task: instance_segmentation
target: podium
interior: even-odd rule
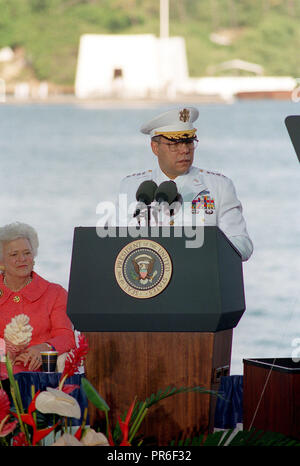
[[[201,386],[210,390],[217,390],[221,375],[229,375],[231,354],[232,330],[238,323],[245,309],[245,304],[241,256],[218,227],[204,227],[204,244],[197,248],[188,248],[184,228],[173,227],[165,237],[161,229],[154,238],[149,230],[140,237],[134,238],[127,234],[124,228],[117,228],[115,237],[98,237],[96,227],[77,227],[74,232],[67,312],[76,329],[86,334],[90,347],[86,365],[86,376],[110,407],[112,423],[128,409],[135,396],[142,401],[152,394],[171,386]],[[151,407],[140,429],[144,437],[153,437],[156,445],[166,446],[174,439],[212,430],[216,397],[200,393],[184,393],[168,398]],[[90,406],[90,424],[103,429],[103,413]]]
[[[285,124],[289,135],[293,146],[299,161],[300,161],[300,135],[299,131],[300,127],[300,115],[290,115],[285,118]]]

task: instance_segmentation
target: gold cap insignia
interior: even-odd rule
[[[184,109],[179,112],[179,117],[180,121],[186,122],[189,121],[190,115],[190,111],[188,109]]]

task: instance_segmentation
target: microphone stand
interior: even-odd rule
[[[151,215],[151,208],[149,204],[147,207],[147,226],[150,227]]]
[[[151,213],[151,209],[150,205],[147,205],[146,208],[143,209],[136,214],[136,212],[133,216],[134,219],[135,217],[137,221],[139,226],[141,226],[141,219],[144,218],[145,220],[145,224],[146,226],[150,226]]]

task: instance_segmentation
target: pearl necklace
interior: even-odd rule
[[[17,289],[13,289],[9,287],[6,281],[6,277],[4,275],[3,279],[4,285],[10,289],[12,291],[17,292],[24,288],[26,286],[30,283],[31,283],[32,279],[31,275],[26,281],[25,284],[21,286],[21,287]]]

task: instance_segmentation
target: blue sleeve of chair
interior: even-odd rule
[[[232,376],[227,376],[221,377],[219,391],[218,393],[222,396],[222,398],[218,397],[216,405],[214,427],[217,428],[226,429],[235,428],[237,423],[243,423],[243,375],[234,375]]]

